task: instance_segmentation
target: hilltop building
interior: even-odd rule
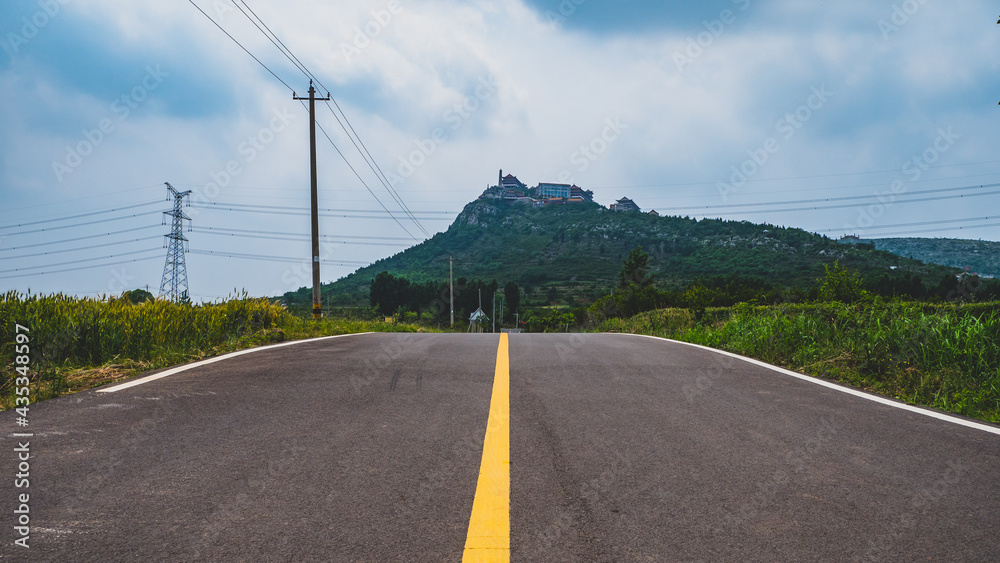
[[[593,202],[593,190],[584,190],[576,185],[572,185],[570,189],[570,199],[580,199],[587,202]]]
[[[537,197],[541,199],[549,199],[553,198],[568,199],[570,198],[571,190],[571,186],[567,184],[540,183],[535,189]]]
[[[504,175],[501,168],[498,177],[498,184],[487,188],[479,199],[498,199],[512,203],[521,203],[538,207],[553,205],[588,203],[594,203],[594,192],[575,185],[555,183],[540,183],[532,189],[511,174]],[[640,211],[639,207],[631,200],[627,198],[623,198],[609,207],[613,211]]]
[[[611,211],[622,212],[640,212],[641,210],[635,202],[628,198],[623,197],[610,206]]]
[[[504,177],[501,169],[500,171],[500,177],[498,185],[506,191],[519,192],[523,194],[527,192],[528,187],[515,176],[510,174]]]

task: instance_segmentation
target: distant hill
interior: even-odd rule
[[[982,276],[1000,277],[1000,242],[959,239],[937,238],[886,238],[869,240],[878,248],[901,256],[963,269],[968,267],[970,273],[976,273]]]
[[[732,274],[755,277],[790,287],[807,288],[836,260],[865,277],[910,274],[919,276],[928,287],[956,270],[877,250],[870,244],[843,245],[834,240],[798,229],[746,222],[656,216],[637,212],[614,212],[592,202],[536,207],[497,200],[478,200],[468,204],[447,231],[409,249],[375,263],[322,288],[326,302],[336,306],[367,305],[370,282],[381,270],[408,277],[412,282],[448,281],[449,253],[454,256],[455,278],[496,280],[502,285],[511,280],[523,287],[527,301],[574,305],[586,305],[613,289],[622,261],[630,249],[640,245],[652,255],[657,284],[664,288],[682,288],[698,277],[714,277]],[[283,297],[291,305],[308,303],[312,292],[306,287]]]

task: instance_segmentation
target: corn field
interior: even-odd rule
[[[185,305],[159,300],[135,304],[126,299],[112,297],[103,299],[81,298],[59,294],[51,295],[31,295],[9,292],[0,297],[0,354],[3,370],[0,380],[0,394],[9,395],[14,368],[16,324],[29,329],[30,360],[33,382],[46,383],[61,366],[99,366],[124,358],[132,361],[147,362],[165,356],[175,357],[213,348],[234,339],[276,327],[287,320],[288,313],[280,306],[263,299],[251,299],[244,295],[219,304]]]

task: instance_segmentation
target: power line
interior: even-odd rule
[[[354,133],[354,138],[331,107],[327,104],[331,111],[361,155],[367,164],[372,168],[380,182],[385,186],[404,212],[426,236],[430,237],[429,232],[424,228],[395,191],[388,182],[384,172],[379,175],[381,170],[371,157],[370,153],[344,113],[335,100],[334,102],[343,117],[343,119]],[[309,77],[329,93],[329,89],[317,78],[308,69],[266,24],[249,6],[245,1],[243,4],[253,15],[253,19],[241,7],[240,10],[272,43],[277,48],[301,71],[308,77]],[[289,89],[294,93],[294,89],[289,86],[232,36],[191,0],[188,1],[200,11],[200,12],[235,42],[248,54],[252,57],[262,66]],[[348,166],[372,195],[379,202],[380,206],[385,207],[368,186],[332,140],[332,139],[321,126],[324,135],[348,165]],[[394,217],[394,220],[415,240],[419,240],[415,237]],[[363,148],[364,146],[364,151],[358,147],[359,142]],[[258,20],[261,25],[257,25],[254,19]],[[385,212],[389,213],[387,207]],[[354,141],[357,136],[357,142]],[[315,117],[313,119],[315,123]]]
[[[194,254],[218,256],[233,258],[259,260],[272,262],[295,263],[308,263],[308,260],[297,259],[293,258],[278,256],[272,256],[251,254],[230,252],[199,250],[189,250],[189,253]],[[331,265],[352,266],[368,266],[369,262],[351,261],[327,261],[323,260],[322,263]]]
[[[280,52],[308,78],[314,81],[322,88],[327,91],[327,95],[332,99],[340,114],[339,117],[329,103],[326,104],[343,130],[378,180],[387,190],[399,206],[425,236],[430,237],[429,233],[416,218],[399,195],[392,187],[386,176],[377,163],[340,106],[330,94],[329,90],[294,54],[253,10],[245,1],[241,0],[244,6],[253,14],[253,18],[233,0],[235,5]]]
[[[194,232],[213,231],[219,231],[229,233],[248,233],[272,235],[302,237],[308,237],[309,233],[288,233],[277,231],[262,231],[251,229],[233,229],[226,227],[193,227]],[[409,241],[413,239],[405,237],[380,237],[364,235],[323,235],[341,239],[376,240]]]
[[[1000,187],[1000,183],[984,184],[986,185],[954,187],[906,192],[898,194],[874,194],[813,199],[772,202],[740,203],[734,204],[720,204],[716,205],[671,207],[671,211],[684,210],[758,207],[762,206],[800,204],[869,199],[884,199],[887,195],[891,197],[900,196],[898,197],[938,193],[951,192],[967,190],[993,188]]]
[[[40,229],[10,233],[3,233],[3,236],[16,236],[28,234],[32,234],[82,226],[86,226],[104,223],[138,217],[156,214],[161,214],[155,211],[129,215],[127,216],[115,217],[93,221],[80,223],[69,225],[64,225]]]
[[[410,232],[388,209],[385,205],[363,179],[339,148],[333,141],[322,125],[317,122],[317,126],[331,145],[344,161],[345,163],[375,200],[396,223],[403,231],[415,241],[420,240]]]
[[[6,248],[0,248],[0,252],[33,248],[79,241],[84,237],[75,237],[73,238],[32,244]],[[105,236],[109,236],[160,227],[157,225],[148,225],[146,226],[133,228],[93,235],[89,235],[85,238],[92,238]]]
[[[145,186],[147,187],[133,188],[116,192],[112,192],[105,194],[100,194],[86,197],[67,200],[59,200],[58,202],[37,204],[15,208],[5,208],[1,211],[6,212],[17,211],[39,207],[48,207],[52,205],[59,204],[73,203],[86,200],[117,195],[139,191],[148,190],[159,186]]]
[[[877,229],[895,228],[915,226],[922,226],[940,224],[945,224],[967,222],[997,219],[997,217],[991,217],[987,216],[985,217],[941,220],[894,224],[886,225],[875,225],[863,228],[866,230]],[[844,232],[843,228],[835,228],[833,229],[823,229],[811,231],[816,233],[833,232]]]
[[[424,234],[425,236],[430,237],[429,233],[419,222],[399,195],[392,186],[388,179],[369,152],[366,146],[358,135],[335,99],[333,99],[334,103],[343,116],[344,120],[350,128],[350,133],[328,103],[326,104],[340,125],[361,155],[363,159],[376,176],[379,181],[385,188],[404,212]],[[353,140],[357,137],[357,143]],[[353,132],[354,137],[350,136]],[[357,146],[360,142],[361,147]]]
[[[823,191],[834,192],[880,186],[885,187],[888,182],[877,182],[879,183],[859,184],[845,186],[823,187],[791,187],[784,190],[754,191],[746,192],[753,195],[778,194],[787,194],[791,192],[810,192]],[[931,182],[941,182],[971,178],[994,177],[999,173],[978,174],[943,178],[928,178],[910,181],[906,182],[906,185]],[[675,195],[663,197],[642,197],[643,201],[663,201],[679,199],[695,199],[716,198],[720,197],[718,193],[705,194]],[[593,188],[597,189],[609,189],[607,188]]]
[[[294,91],[291,87],[247,49],[237,40],[231,35],[218,23],[210,16],[206,13],[192,0],[188,0],[191,4],[228,37],[240,47],[245,52],[287,88],[294,93]]]
[[[191,207],[197,209],[213,209],[249,213],[256,213],[274,215],[291,215],[295,216],[308,215],[308,211],[299,212],[293,211],[288,211],[257,209],[248,209],[225,207],[204,207],[195,205]],[[321,217],[332,218],[365,219],[390,219],[394,220],[398,223],[397,217],[390,212],[390,216],[378,215],[362,215],[332,214],[328,213],[320,214]],[[425,217],[424,220],[447,221],[452,219],[448,217]],[[412,237],[416,242],[422,242],[418,238]]]
[[[712,218],[717,217],[750,214],[777,213],[803,211],[838,209],[862,207],[873,204],[870,202],[846,204],[828,206],[820,206],[778,209],[738,211],[712,214]],[[892,204],[903,204],[921,202],[957,199],[987,196],[1000,194],[1000,191],[992,191],[983,193],[965,194],[954,196],[943,196],[893,201]]]
[[[247,208],[273,210],[282,210],[309,211],[308,208],[289,206],[281,206],[258,204],[246,204],[223,202],[200,202],[196,207],[201,207],[207,205],[220,207]],[[325,212],[340,213],[382,213],[378,210],[364,209],[343,209],[321,208],[317,211]],[[416,213],[427,214],[456,215],[460,212],[452,211],[419,211]]]
[[[19,274],[0,277],[0,279],[10,279],[28,276],[38,276],[77,271],[120,265],[130,263],[134,263],[159,259],[159,256],[150,256],[150,257],[120,261],[102,264],[98,264],[87,266],[77,267],[59,270],[54,270],[43,272],[38,272],[27,274]]]
[[[158,239],[162,236],[156,235],[157,236],[146,237],[115,242],[75,248],[50,251],[26,255],[14,256],[9,256],[4,258],[10,260],[36,257],[69,252],[75,252],[125,244],[136,242],[142,242],[148,240]]]
[[[193,232],[207,232],[212,231],[227,234],[256,234],[295,237],[309,237],[309,233],[293,233],[244,229],[240,229],[213,227],[194,227]],[[341,239],[369,240],[396,241],[407,242],[412,240],[410,238],[400,237],[388,237],[357,235],[324,235],[332,238]]]
[[[0,226],[0,229],[4,229],[31,226],[39,224],[46,224],[52,222],[74,219],[90,216],[115,212],[153,205],[157,205],[161,202],[149,202],[139,204],[91,212],[76,215],[56,217],[32,222],[16,224],[12,225]]]
[[[942,232],[961,230],[997,227],[1000,226],[1000,223],[990,223],[992,224],[971,225],[952,227],[947,227],[928,229],[895,232],[889,233],[882,233],[877,237],[867,236],[863,238],[876,240],[880,238],[897,237],[921,233]]]
[[[250,16],[235,0],[233,0],[232,3],[245,16],[246,16],[249,21],[264,35],[274,46],[278,48],[281,53],[290,61],[291,61],[294,66],[301,71],[308,77],[308,75],[299,64],[288,55],[282,47],[281,48],[270,35],[262,29],[255,19]],[[247,9],[250,9],[247,4]],[[256,14],[253,15],[256,17]],[[261,24],[263,23],[261,20]]]
[[[237,5],[241,12],[276,46],[301,72],[314,81],[329,94],[329,89],[318,80],[308,69],[266,24],[246,2],[242,0],[240,1],[260,24],[259,26],[244,10]],[[232,0],[235,6],[236,0]],[[262,25],[264,29],[261,29]]]
[[[747,183],[769,182],[789,180],[793,180],[827,178],[860,175],[867,175],[891,173],[902,173],[900,168],[886,170],[875,171],[840,173],[834,174],[770,178],[746,179]],[[630,189],[664,187],[677,187],[688,186],[709,185],[713,186],[719,183],[718,181],[709,181],[707,182],[694,182],[663,184],[620,186],[604,186],[594,187],[591,189]],[[1000,163],[1000,160],[993,160],[968,163],[960,163],[943,165],[931,166],[926,167],[926,169],[932,169]]]
[[[215,232],[208,232],[204,234],[244,238],[250,238],[277,241],[283,241],[306,242],[310,240],[310,235],[304,235],[293,237],[288,237],[271,235],[243,234]],[[405,243],[395,242],[368,242],[352,240],[342,240],[326,236],[320,236],[320,240],[330,243],[369,246],[401,246]],[[408,238],[406,244],[410,243]]]
[[[100,260],[117,258],[127,256],[153,251],[159,251],[159,249],[147,249],[145,250],[141,250],[116,254],[104,257],[91,258],[38,266],[30,266],[5,270],[0,270],[0,274],[5,273],[18,272],[22,271],[58,267],[68,265],[90,262],[94,260]]]

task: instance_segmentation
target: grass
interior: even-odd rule
[[[629,319],[608,319],[599,330],[641,333],[678,339],[738,353],[808,374],[834,380],[909,402],[1000,423],[1000,303],[966,305],[878,302],[862,305],[822,304],[757,307],[747,305],[706,311],[699,322],[688,309],[666,309],[644,313]],[[31,402],[79,391],[149,371],[251,347],[283,341],[362,332],[407,332],[433,330],[404,324],[345,319],[306,320],[267,300],[238,296],[218,304],[182,305],[161,301],[134,304],[119,298],[85,299],[62,295],[28,295],[11,292],[0,296],[0,408],[11,408],[15,397],[16,323],[29,328]]]
[[[82,390],[151,370],[192,361],[236,350],[290,340],[363,332],[402,332],[428,330],[404,324],[337,319],[307,320],[291,314],[285,308],[266,299],[237,296],[219,304],[183,305],[160,300],[136,304],[120,298],[80,298],[64,295],[31,295],[9,292],[0,296],[0,407],[6,409],[14,405],[16,369],[16,324],[29,328],[31,403]]]
[[[914,404],[922,405],[1000,424],[1000,303],[965,305],[877,302],[864,305],[845,305],[837,303],[759,307],[743,305],[728,309],[709,309],[699,324],[687,310],[672,309],[648,312],[626,320],[610,319],[599,328],[667,337],[726,350],[811,375],[834,380]]]

